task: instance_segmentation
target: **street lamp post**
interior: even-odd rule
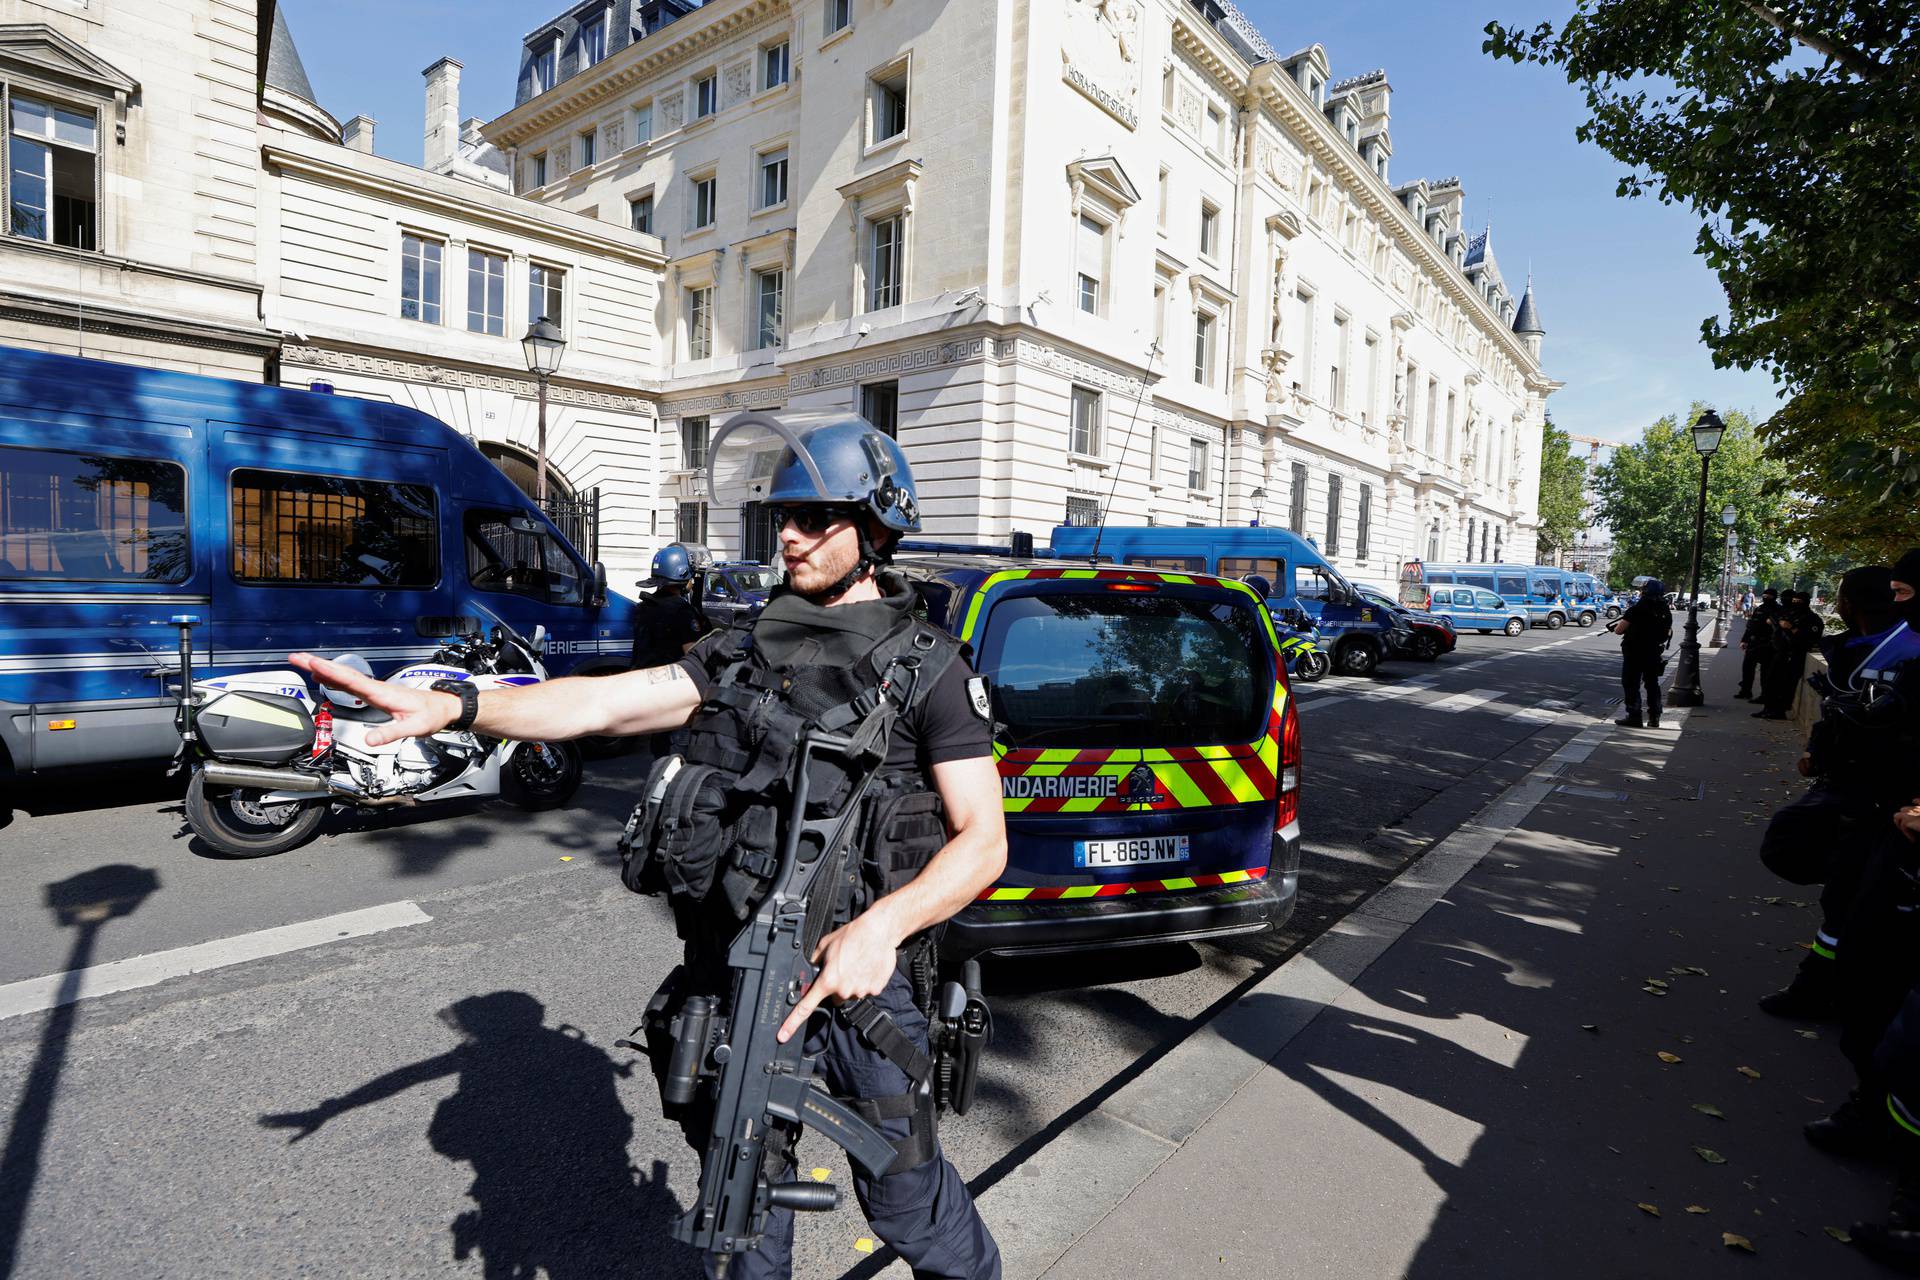
[[[1737,509],[1731,502],[1722,507],[1721,518],[1725,531],[1725,544],[1714,628],[1709,646],[1717,649],[1725,647],[1729,620],[1728,599],[1732,592],[1733,562],[1735,535],[1734,528],[1738,515]]]
[[[1266,504],[1268,496],[1266,490],[1262,487],[1253,490],[1249,495],[1249,499],[1253,514],[1249,527],[1260,527],[1264,518]]]
[[[1687,606],[1688,618],[1675,679],[1669,694],[1669,705],[1676,707],[1693,707],[1702,705],[1704,701],[1700,682],[1700,653],[1698,607],[1698,590],[1708,483],[1711,459],[1720,446],[1726,427],[1713,409],[1705,409],[1691,429],[1695,449],[1701,458],[1701,471]]]
[[[546,441],[548,380],[558,369],[566,344],[559,327],[543,315],[530,326],[522,341],[523,350],[529,371],[536,377],[538,388],[536,500],[544,511],[546,497],[547,456]]]

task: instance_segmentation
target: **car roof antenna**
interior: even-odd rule
[[[1095,539],[1088,558],[1090,566],[1097,565],[1105,525],[1138,418],[1139,411],[1147,389],[1157,380],[1153,368],[1162,351],[1158,339],[1149,344],[1147,364],[1122,444],[1122,451],[1114,466],[1114,474],[1107,498],[1100,511]]]

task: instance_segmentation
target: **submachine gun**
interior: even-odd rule
[[[627,1047],[660,1053],[659,1038],[669,1038],[660,1083],[663,1104],[684,1109],[707,1087],[713,1091],[713,1112],[697,1197],[673,1229],[673,1238],[716,1256],[716,1271],[723,1275],[733,1256],[758,1246],[770,1210],[825,1211],[839,1207],[839,1188],[825,1182],[771,1182],[764,1168],[767,1143],[775,1128],[806,1125],[825,1135],[875,1177],[884,1173],[897,1157],[893,1144],[864,1118],[825,1090],[816,1072],[817,1057],[806,1055],[804,1030],[782,1044],[776,1034],[816,974],[811,958],[831,919],[845,875],[846,853],[867,794],[883,760],[892,715],[867,716],[849,737],[803,728],[791,766],[789,796],[775,871],[752,916],[730,944],[731,999],[724,1005],[707,993],[686,995],[677,1015],[669,1013],[680,974],[676,972],[653,998],[645,1019],[650,1046],[621,1041]],[[846,800],[830,816],[807,818],[816,756],[837,756],[849,779]]]

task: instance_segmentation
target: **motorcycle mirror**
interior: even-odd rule
[[[537,654],[544,654],[547,646],[548,634],[544,624],[537,624],[530,642],[530,648]]]

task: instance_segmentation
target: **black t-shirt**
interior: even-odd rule
[[[677,660],[685,653],[687,645],[698,639],[710,629],[707,621],[690,600],[683,596],[657,592],[641,598],[636,604],[632,666],[637,669],[662,666]]]
[[[908,714],[896,721],[889,740],[886,766],[891,770],[928,772],[934,764],[992,756],[991,732],[988,718],[976,708],[987,706],[985,682],[974,674],[965,656],[957,654],[930,690],[921,694]],[[714,687],[708,668],[715,650],[724,642],[728,633],[723,631],[707,635],[679,664],[693,679],[704,702]]]

